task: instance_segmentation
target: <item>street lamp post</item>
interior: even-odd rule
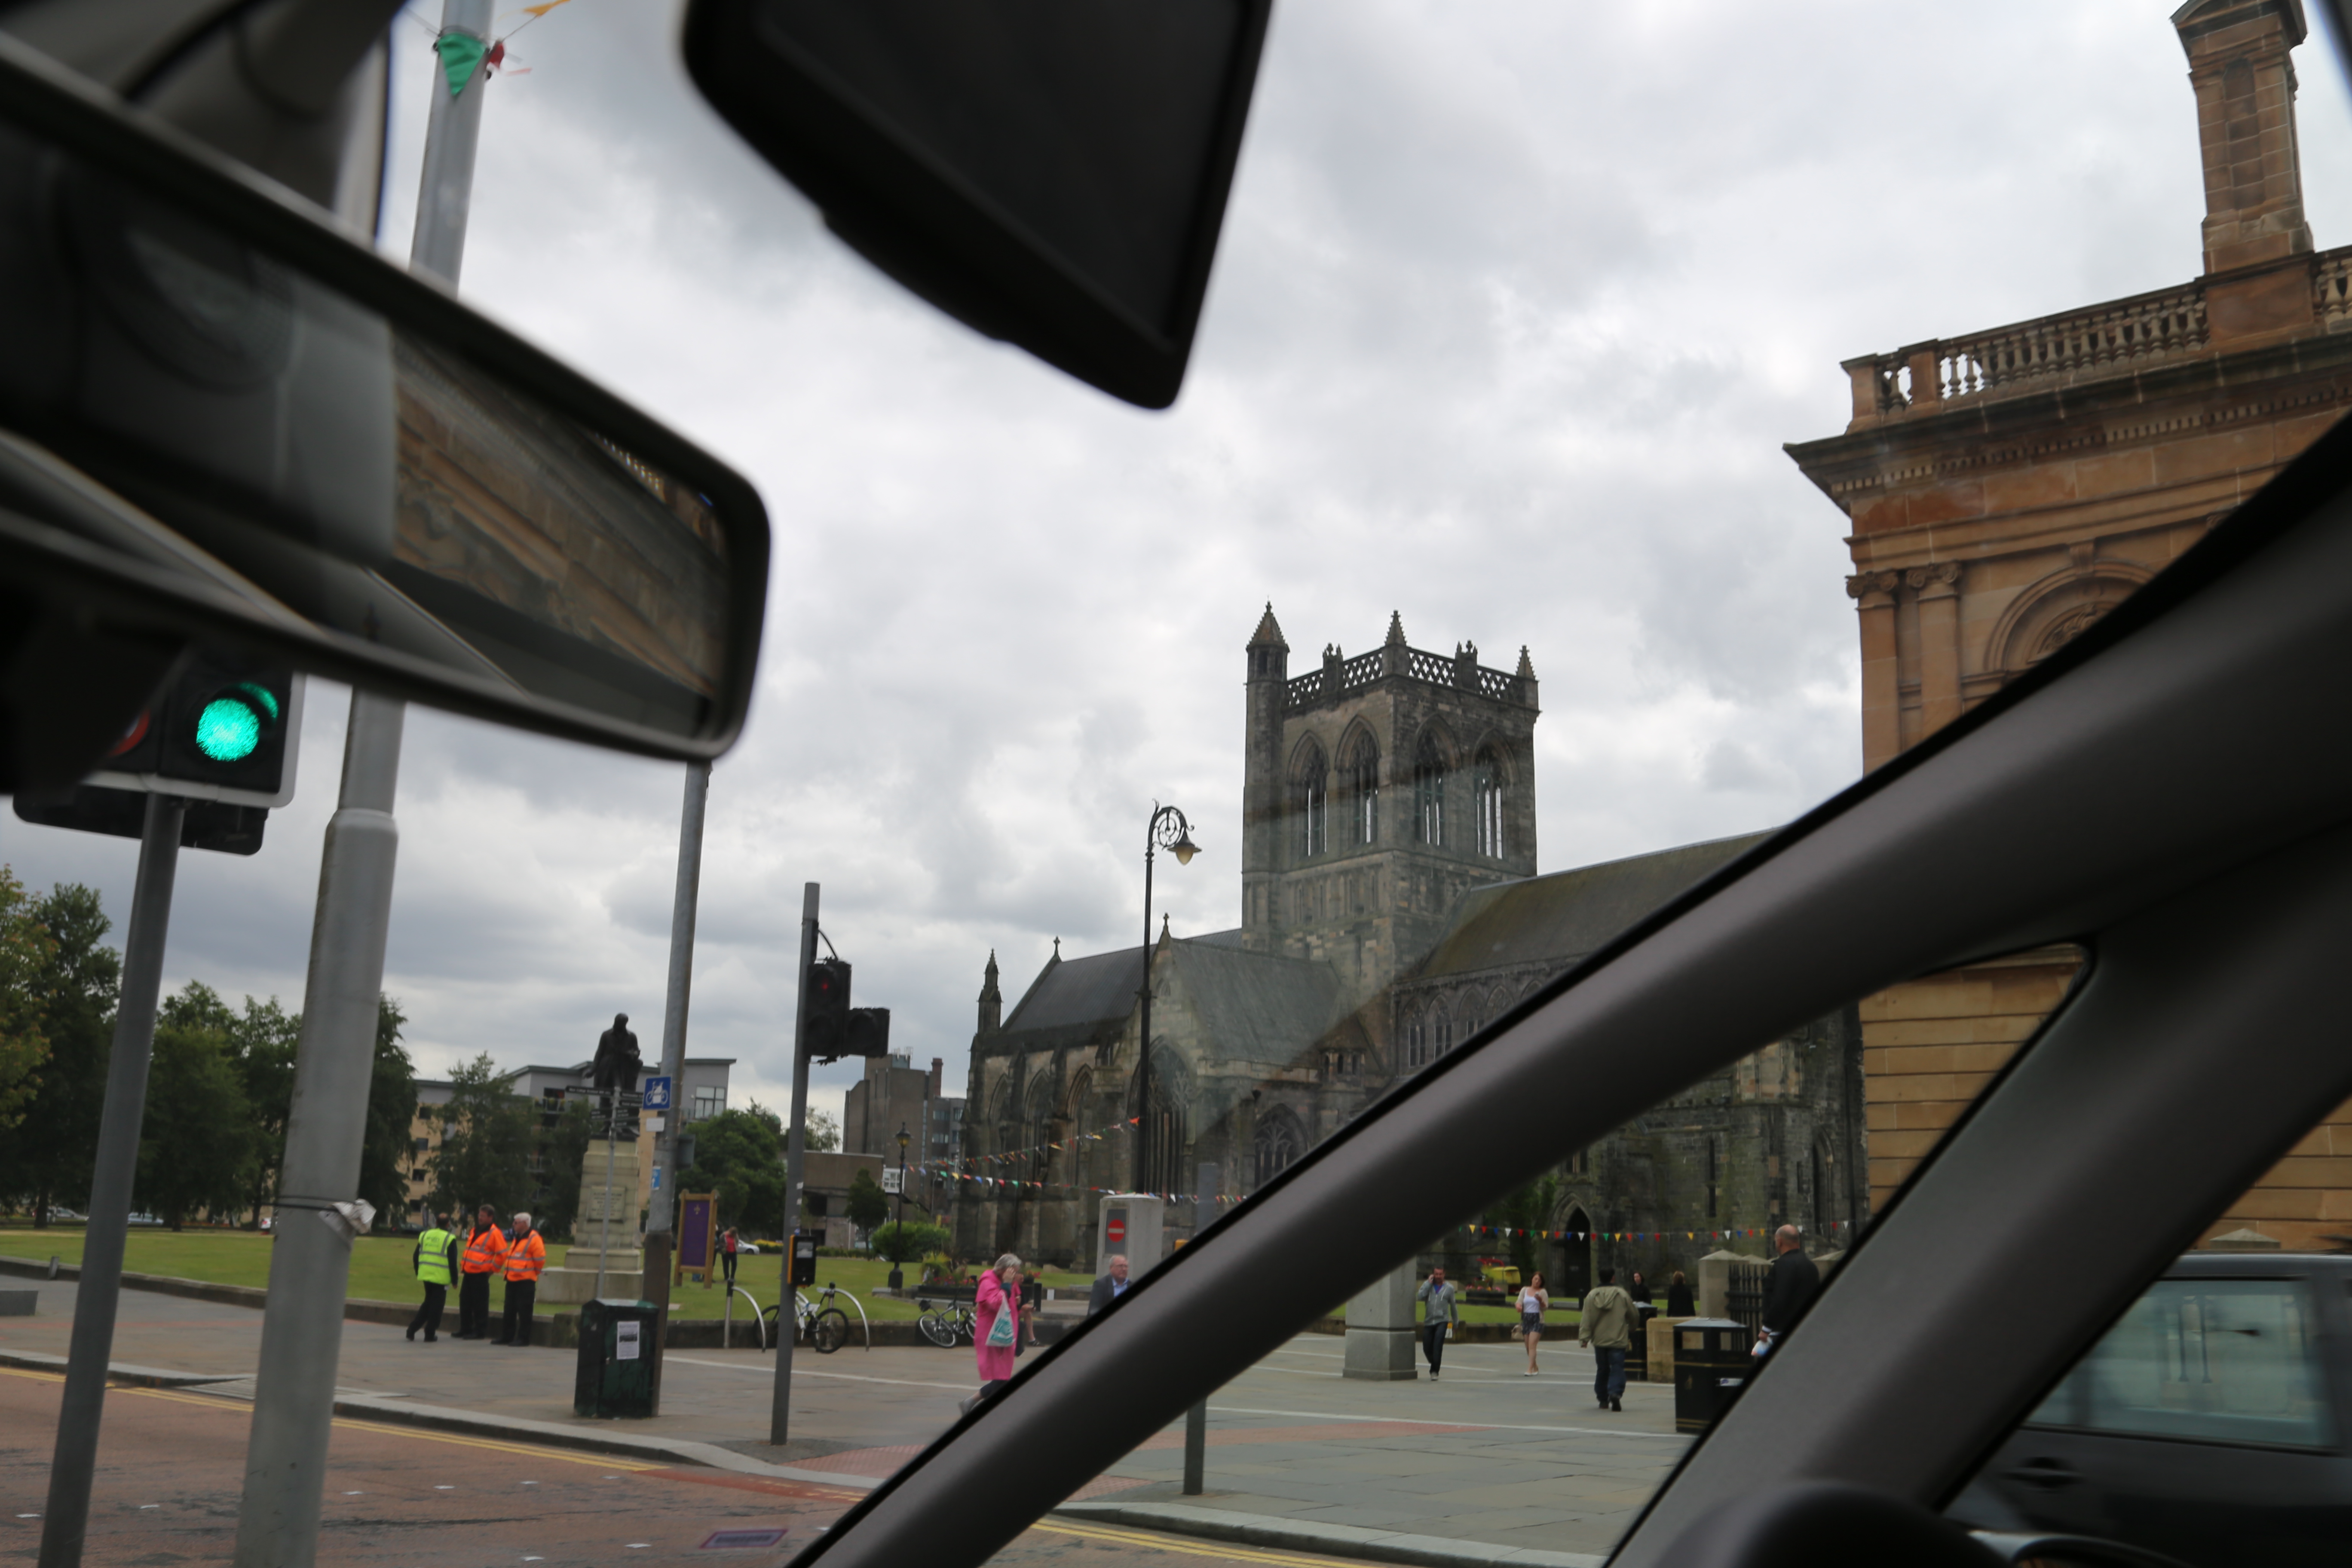
[[[1165,847],[1181,866],[1200,851],[1189,837],[1189,823],[1177,806],[1156,805],[1148,826],[1145,862],[1144,936],[1140,994],[1138,1139],[1136,1148],[1137,1187],[1143,1188],[1142,1175],[1154,1173],[1160,1152],[1155,1148],[1154,1123],[1150,1097],[1150,1041],[1152,932],[1150,926],[1155,849]]]
[[[904,1209],[908,1161],[908,1152],[910,1137],[904,1121],[897,1138],[901,1156],[897,1211],[897,1221],[899,1249],[903,1250],[904,1232]],[[900,1289],[903,1284],[903,1269],[900,1262],[895,1259],[887,1282],[891,1289]]]

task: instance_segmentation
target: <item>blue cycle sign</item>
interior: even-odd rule
[[[650,1111],[666,1111],[671,1108],[672,1091],[672,1079],[667,1075],[646,1078],[642,1082],[642,1103],[645,1110]]]

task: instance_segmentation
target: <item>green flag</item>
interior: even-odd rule
[[[435,46],[440,57],[444,72],[452,98],[459,97],[486,52],[487,47],[483,41],[462,32],[451,31],[440,35]]]

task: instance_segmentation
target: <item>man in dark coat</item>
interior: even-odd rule
[[[1125,1293],[1129,1286],[1129,1260],[1125,1255],[1113,1255],[1108,1259],[1106,1271],[1093,1281],[1089,1293],[1088,1314],[1098,1313]]]
[[[1820,1275],[1815,1263],[1802,1252],[1799,1230],[1792,1225],[1785,1225],[1776,1234],[1777,1254],[1770,1271],[1757,1351],[1759,1356],[1767,1353],[1793,1325],[1820,1289]]]

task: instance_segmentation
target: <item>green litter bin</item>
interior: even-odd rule
[[[1676,1335],[1675,1363],[1675,1426],[1678,1433],[1705,1433],[1738,1397],[1755,1370],[1752,1351],[1754,1333],[1743,1323],[1730,1320],[1694,1318],[1676,1323],[1670,1331]]]
[[[653,1415],[653,1341],[659,1310],[650,1301],[599,1299],[587,1301],[581,1310],[574,1406],[577,1416],[645,1418]]]

